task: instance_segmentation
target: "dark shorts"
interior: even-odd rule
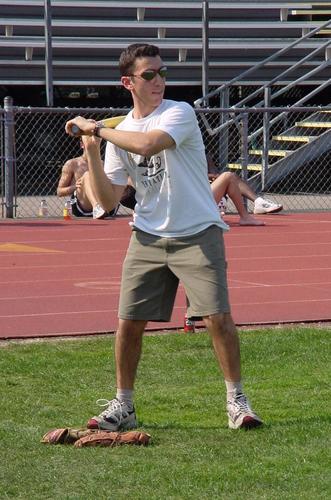
[[[72,214],[76,217],[89,217],[89,218],[93,217],[93,209],[92,211],[88,211],[84,210],[80,204],[75,191],[71,196],[70,201]],[[118,206],[117,208],[113,210],[110,212],[106,212],[104,217],[111,217],[115,215],[118,209]]]
[[[188,312],[189,317],[202,317],[220,313],[230,312],[227,284],[226,263],[222,230],[216,226],[211,226],[205,230],[195,235],[179,238],[162,238],[137,230],[133,231],[123,267],[119,308],[119,318],[126,319],[152,321],[170,321],[179,282],[183,285],[187,296]]]
[[[93,217],[93,211],[86,211],[82,208],[76,195],[76,190],[71,196],[70,201],[72,214],[76,217]]]
[[[120,200],[120,204],[124,206],[133,210],[134,210],[136,204],[136,200],[135,196],[136,192],[135,188],[133,186],[127,185]]]

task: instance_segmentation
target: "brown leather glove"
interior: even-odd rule
[[[110,447],[122,445],[142,445],[147,446],[151,438],[149,434],[139,431],[116,432],[104,431],[97,431],[87,435],[83,436],[74,443],[74,447],[80,448],[85,447],[95,447],[97,446]]]
[[[89,429],[83,428],[79,429],[67,428],[63,428],[59,429],[53,429],[49,431],[42,437],[41,442],[47,444],[71,444],[83,437],[88,435],[95,431]]]
[[[79,448],[83,447],[110,446],[116,446],[125,444],[146,445],[149,443],[151,436],[145,432],[139,431],[115,432],[89,429],[83,428],[79,429],[67,428],[61,428],[59,429],[53,429],[49,431],[42,437],[41,442],[47,444],[74,444],[75,447]]]

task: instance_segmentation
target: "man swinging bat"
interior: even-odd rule
[[[109,211],[117,206],[130,176],[136,192],[136,205],[133,217],[131,238],[123,267],[119,305],[119,322],[115,345],[117,397],[100,401],[104,411],[89,420],[87,427],[115,431],[137,427],[133,396],[137,369],[141,354],[144,329],[148,321],[170,321],[179,281],[184,287],[188,300],[188,315],[202,317],[210,334],[217,360],[224,377],[226,386],[228,423],[231,429],[249,428],[261,425],[262,421],[251,408],[242,387],[238,334],[231,315],[228,293],[223,232],[229,228],[221,219],[208,181],[205,148],[194,111],[188,103],[164,99],[165,83],[167,69],[160,56],[158,47],[146,44],[132,44],[121,53],[119,65],[122,85],[131,93],[134,106],[125,119],[114,130],[78,117],[66,123],[66,132],[71,135],[74,124],[80,129],[83,137],[92,185],[102,206]],[[107,141],[105,163],[101,160],[99,143],[101,138]],[[218,415],[220,393],[213,396],[215,411]],[[204,413],[200,418],[209,418]]]

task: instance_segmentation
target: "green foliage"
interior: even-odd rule
[[[228,430],[225,408],[225,389],[206,333],[146,336],[137,378],[135,401],[140,427],[152,435],[153,444],[145,448],[137,447],[75,449],[70,446],[48,446],[40,443],[41,436],[52,427],[83,427],[89,417],[100,412],[94,401],[99,398],[111,399],[114,395],[114,340],[112,336],[86,339],[30,343],[10,343],[0,348],[0,371],[2,387],[0,398],[1,421],[0,426],[1,452],[0,483],[0,498],[31,499],[153,499],[300,499],[326,499],[330,491],[328,452],[330,433],[328,385],[329,371],[329,329],[298,328],[288,329],[268,329],[240,332],[244,383],[253,407],[264,418],[265,426],[249,432]]]

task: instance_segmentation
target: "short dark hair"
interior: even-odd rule
[[[159,49],[156,45],[136,43],[130,45],[121,53],[119,61],[119,68],[121,76],[127,76],[131,74],[136,59],[144,57],[154,57],[159,55]]]

